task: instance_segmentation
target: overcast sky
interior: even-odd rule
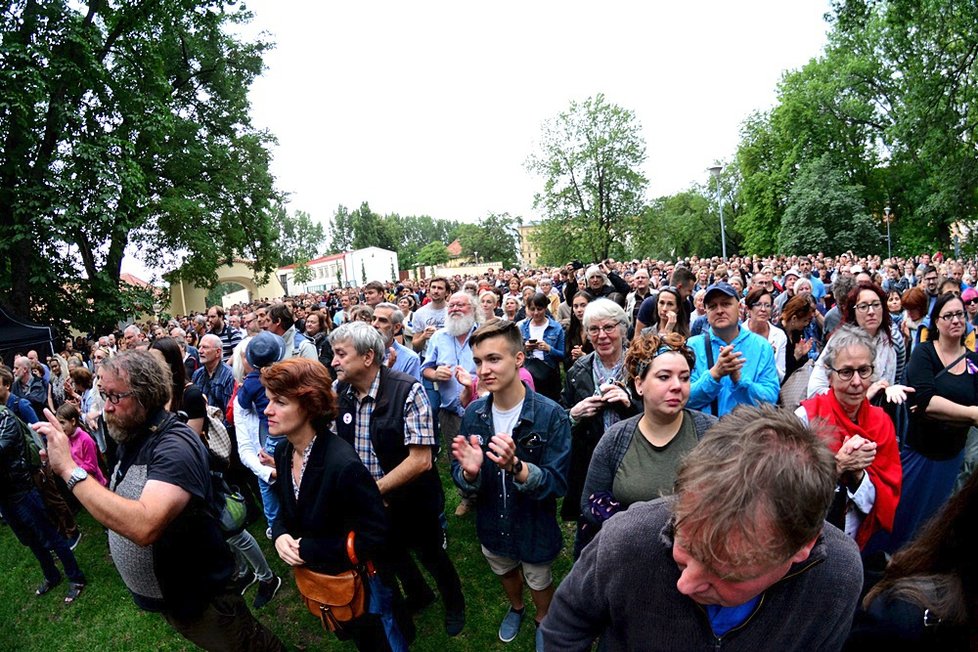
[[[251,88],[254,123],[278,137],[272,168],[279,189],[290,194],[289,210],[304,210],[325,224],[340,203],[352,209],[367,201],[375,212],[423,215],[473,222],[490,212],[508,212],[529,221],[539,219],[531,200],[543,183],[524,169],[524,161],[535,148],[542,123],[568,107],[569,103],[603,91],[608,101],[636,112],[647,146],[646,176],[650,180],[649,198],[675,193],[708,178],[707,168],[716,160],[730,160],[736,149],[740,123],[753,111],[771,108],[781,74],[819,55],[826,40],[827,0],[755,0],[735,2],[498,2],[481,4],[456,2],[320,2],[289,0],[250,0],[246,5],[256,14],[249,31],[264,31],[277,45],[265,57],[267,69]]]

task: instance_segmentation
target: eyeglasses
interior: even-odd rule
[[[881,302],[876,301],[869,303],[864,303],[856,304],[855,307],[858,312],[863,314],[867,313],[871,311],[875,312],[879,312],[881,310],[882,306]]]
[[[121,393],[115,393],[111,392],[99,391],[100,395],[102,399],[107,401],[113,405],[117,405],[122,399],[133,395],[135,393],[132,391]]]
[[[858,368],[845,367],[841,369],[837,369],[833,367],[829,367],[830,370],[838,374],[841,379],[845,381],[848,381],[852,379],[854,374],[858,373],[859,377],[863,379],[869,378],[874,373],[874,365],[866,365]]]
[[[978,304],[978,298],[973,298],[964,303],[969,306]]]
[[[606,335],[610,335],[619,329],[619,325],[617,324],[608,324],[601,326],[591,326],[586,329],[589,336],[597,336],[600,332]]]
[[[925,281],[929,283],[932,282],[936,282],[939,278],[936,276],[929,276],[924,278],[924,282]]]
[[[939,315],[939,318],[947,322],[951,322],[955,320],[965,320],[965,313],[962,311],[957,311]]]
[[[753,308],[759,309],[762,310],[768,310],[768,311],[772,309],[772,304],[770,303],[756,303],[758,304],[754,304]]]

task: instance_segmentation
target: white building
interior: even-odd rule
[[[312,277],[308,282],[300,283],[295,281],[296,265],[291,265],[279,268],[277,274],[288,295],[294,295],[309,292],[321,292],[340,287],[361,286],[370,281],[393,282],[398,280],[398,258],[396,252],[376,247],[370,247],[349,252],[337,253],[315,259],[307,263]]]

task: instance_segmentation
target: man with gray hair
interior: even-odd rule
[[[104,417],[109,434],[119,445],[119,463],[108,488],[88,478],[88,474],[73,461],[69,440],[54,415],[46,410],[46,419],[33,427],[47,439],[49,463],[78,500],[108,531],[111,557],[138,607],[160,613],[175,630],[201,648],[215,650],[285,650],[284,644],[252,616],[240,595],[227,587],[234,563],[219,526],[220,500],[212,485],[207,450],[197,433],[165,409],[171,390],[170,370],[145,351],[127,351],[103,362],[99,370],[100,388],[106,399]]]
[[[201,361],[201,367],[195,371],[192,377],[192,381],[207,399],[209,406],[217,407],[223,416],[226,411],[234,389],[234,380],[232,368],[222,360],[223,346],[221,338],[216,335],[208,333],[201,338],[199,350]]]
[[[395,304],[385,302],[375,305],[372,324],[385,340],[386,353],[383,362],[390,369],[411,375],[421,381],[421,368],[420,357],[411,349],[397,342],[395,337],[403,328],[404,315]]]
[[[685,650],[719,648],[734,650],[839,650],[845,642],[862,585],[863,575],[857,545],[825,520],[835,490],[837,475],[834,457],[820,437],[789,412],[769,406],[741,407],[722,419],[680,463],[674,497],[636,504],[607,521],[557,590],[548,615],[541,626],[547,649],[566,651],[588,650],[599,636],[603,650]]]
[[[425,606],[435,598],[409,555],[412,548],[436,581],[445,606],[445,628],[449,636],[460,634],[465,622],[465,604],[458,575],[444,548],[440,518],[444,503],[444,493],[432,460],[437,442],[426,392],[417,378],[388,368],[382,363],[387,348],[379,331],[362,322],[349,322],[334,330],[328,337],[334,353],[333,366],[337,373],[336,390],[338,402],[336,433],[353,446],[375,480],[387,506],[392,526],[391,540],[397,542],[391,549],[393,568],[404,586],[409,605],[417,609]]]
[[[446,442],[450,442],[458,433],[464,409],[460,401],[461,386],[456,377],[460,368],[471,374],[475,374],[475,365],[469,345],[469,338],[481,319],[477,298],[466,292],[461,291],[451,295],[447,303],[447,312],[444,326],[436,331],[430,338],[422,368],[422,377],[432,382],[435,390],[441,397],[438,412],[438,427]]]

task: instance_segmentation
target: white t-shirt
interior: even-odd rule
[[[534,339],[538,341],[543,341],[543,337],[548,324],[546,324],[539,326],[534,325],[532,321],[529,324],[530,339]],[[534,350],[531,355],[536,358],[542,360],[544,359],[544,353],[539,350]]]
[[[511,435],[518,422],[523,405],[523,400],[516,405],[508,410],[499,410],[494,403],[492,407],[493,430],[494,434],[506,434]]]

